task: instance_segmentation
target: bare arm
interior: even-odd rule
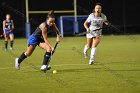
[[[3,24],[3,32],[5,35],[5,27],[6,29],[5,25],[6,23],[4,19]]]
[[[55,23],[54,22],[53,29],[55,32],[57,36],[57,40],[55,41],[60,42],[60,34],[58,29]]]
[[[12,31],[14,28],[14,24],[12,19]]]
[[[84,26],[87,31],[88,34],[90,31],[88,24],[89,26],[89,24],[86,20],[84,23]]]
[[[105,19],[104,23],[105,25],[109,25],[109,21],[108,21],[106,16],[105,15]]]
[[[6,27],[5,26],[6,23],[4,19],[3,24],[3,31],[4,31]]]

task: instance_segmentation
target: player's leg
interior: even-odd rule
[[[13,49],[14,38],[14,34],[12,33],[9,35],[10,39],[10,50],[14,50]]]
[[[26,52],[23,52],[20,57],[15,59],[15,65],[16,69],[20,69],[20,63],[26,58],[30,56],[31,56],[31,55],[36,47],[36,45],[31,45],[27,47]]]
[[[8,43],[8,36],[6,34],[4,35],[5,45],[4,50],[7,51]]]
[[[96,48],[100,41],[100,36],[95,36],[97,37],[93,38],[93,42],[91,52],[89,63],[90,65],[93,64],[94,58],[96,52]]]
[[[87,58],[88,54],[89,47],[90,48],[91,48],[93,40],[92,38],[87,38],[87,43],[84,48],[84,57]]]
[[[52,47],[50,47],[45,43],[44,42],[39,44],[40,48],[44,49],[46,52],[44,55],[44,57],[42,65],[40,69],[42,70],[46,70],[47,69],[49,64],[49,60],[51,56],[51,50],[52,52],[51,48]]]

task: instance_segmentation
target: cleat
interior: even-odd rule
[[[20,68],[20,63],[18,63],[18,59],[20,58],[15,58],[15,67],[18,71]]]
[[[46,67],[46,65],[42,65],[40,69],[42,71],[46,70],[47,65]]]
[[[7,48],[4,48],[4,51],[7,51]]]
[[[51,67],[46,65],[42,65],[40,69],[42,72],[43,70],[45,74],[46,72],[46,71],[51,69]]]
[[[4,48],[3,46],[2,50],[7,51],[7,48]]]
[[[10,50],[13,50],[12,46],[11,48],[10,46]]]
[[[89,60],[89,65],[92,65],[94,61],[95,60]]]

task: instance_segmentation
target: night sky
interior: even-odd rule
[[[140,12],[139,14],[140,5],[139,0],[77,0],[77,7],[78,15],[89,15],[91,12],[93,7],[96,2],[101,2],[103,5],[103,13],[106,14],[107,17],[110,22],[116,25],[134,26],[140,26]],[[0,34],[2,31],[2,22],[5,18],[5,14],[8,13],[10,13],[15,24],[15,29],[16,34],[21,34],[21,31],[24,35],[25,19],[25,0],[0,0],[0,24],[1,22],[0,29]],[[48,10],[69,10],[73,9],[73,0],[29,0],[29,10]],[[38,14],[34,15],[30,15],[30,18],[32,29],[36,29],[34,27],[45,20],[47,14]],[[56,14],[56,18],[62,15],[73,15],[72,13],[70,14]]]

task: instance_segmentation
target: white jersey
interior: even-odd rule
[[[91,30],[89,31],[93,31],[97,29],[102,29],[103,23],[104,22],[107,20],[106,16],[102,13],[101,12],[101,17],[95,17],[93,13],[91,13],[88,17],[86,21],[89,23],[90,23],[89,29]]]

